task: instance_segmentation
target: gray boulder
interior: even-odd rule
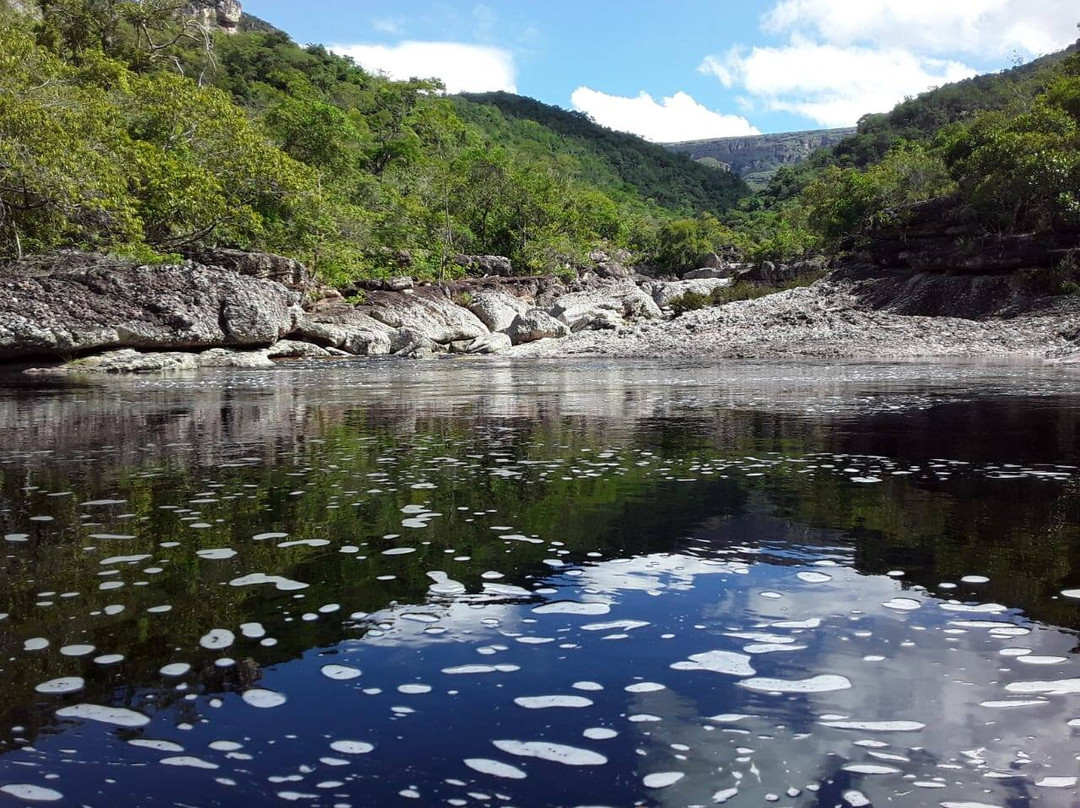
[[[408,328],[417,331],[433,343],[445,344],[456,341],[476,338],[490,333],[489,329],[471,312],[439,294],[418,294],[411,295],[384,293],[372,293],[372,307],[369,312],[373,318],[394,329]]]
[[[734,275],[736,270],[733,266],[729,265],[721,268],[703,268],[689,271],[682,275],[683,280],[718,279],[723,279],[730,278]]]
[[[567,336],[570,332],[569,326],[539,309],[532,309],[517,316],[506,332],[514,345],[528,343],[547,338],[557,338]]]
[[[422,331],[409,327],[404,327],[394,331],[389,337],[389,354],[409,358],[429,358],[435,354],[438,348]]]
[[[299,296],[277,282],[241,275],[229,270],[189,263],[180,265],[139,266],[98,256],[66,257],[59,264],[36,263],[31,271],[19,262],[0,269],[0,359],[48,354],[57,355],[123,348],[150,349],[199,349],[215,347],[265,347],[294,331],[300,317]]]
[[[551,306],[550,313],[569,326],[572,331],[586,330],[599,322],[603,328],[613,327],[609,323],[615,322],[611,315],[626,320],[661,318],[660,309],[651,297],[640,289],[632,282],[620,282],[562,296]]]
[[[196,370],[199,365],[197,354],[188,352],[159,352],[145,353],[131,349],[120,349],[76,360],[55,368],[34,371],[60,374],[85,372],[96,373],[155,373]]]
[[[510,259],[502,256],[480,255],[456,255],[453,260],[458,265],[464,267],[469,273],[489,276],[508,277],[514,273]]]
[[[494,333],[469,341],[461,341],[450,344],[450,352],[455,353],[475,355],[500,353],[510,349],[512,345],[511,337],[504,333]]]
[[[205,266],[220,267],[246,276],[274,281],[296,291],[304,292],[315,285],[306,267],[297,260],[269,253],[250,253],[239,250],[219,248],[220,249],[194,251],[185,254],[188,259]]]
[[[299,321],[293,336],[301,340],[325,347],[343,350],[351,354],[369,356],[390,354],[390,336],[394,329],[375,319],[363,311],[344,302],[318,307],[308,313]]]
[[[269,358],[268,349],[256,351],[236,351],[220,348],[216,348],[198,354],[197,363],[200,368],[236,368],[253,369],[274,367],[274,362]]]
[[[267,350],[267,356],[272,359],[283,358],[326,358],[333,355],[328,349],[308,342],[289,340],[282,340]]]
[[[484,291],[475,295],[467,308],[489,329],[494,332],[506,331],[518,315],[528,311],[531,307],[528,302],[504,292],[494,291]]]

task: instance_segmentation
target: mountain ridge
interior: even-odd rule
[[[808,159],[815,150],[832,146],[857,133],[856,127],[832,129],[805,130],[708,139],[700,139],[660,144],[673,152],[685,154],[697,162],[730,171],[740,176],[754,189],[762,189],[783,165],[795,165]]]

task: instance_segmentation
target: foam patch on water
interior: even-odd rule
[[[322,675],[330,679],[341,681],[345,681],[357,678],[363,674],[360,669],[350,666],[338,664],[327,664],[320,668]]]
[[[526,709],[571,708],[582,708],[592,706],[593,701],[584,697],[578,696],[548,695],[547,696],[519,697],[514,699],[515,704]]]
[[[70,718],[81,719],[123,727],[141,727],[146,725],[150,722],[150,718],[140,713],[124,708],[84,703],[62,708],[56,711],[56,715],[61,718]]]
[[[309,588],[308,584],[296,581],[277,575],[269,575],[262,573],[253,573],[232,580],[228,583],[233,587],[272,584],[279,591],[294,591]]]
[[[793,693],[819,693],[843,690],[852,688],[852,683],[847,677],[833,674],[825,674],[799,680],[789,680],[773,678],[752,678],[738,682],[739,686],[752,690],[762,692]]]
[[[923,730],[926,725],[918,722],[901,720],[893,721],[838,720],[824,720],[819,722],[823,726],[839,729],[873,732],[913,732]]]
[[[673,663],[670,667],[675,670],[684,671],[704,671],[721,674],[742,677],[755,675],[756,671],[751,665],[751,657],[747,655],[733,652],[717,650],[698,654],[691,655],[687,661]]]
[[[655,789],[660,789],[668,787],[682,780],[685,776],[685,772],[672,771],[668,772],[658,772],[649,774],[642,778],[642,783],[646,788]]]
[[[562,602],[554,602],[535,607],[532,611],[537,614],[563,614],[593,616],[604,615],[610,613],[610,605],[606,603],[590,602],[560,601]]]
[[[354,755],[368,754],[374,750],[374,745],[368,742],[351,740],[340,740],[330,743],[330,749],[341,754]]]
[[[603,765],[607,763],[607,757],[593,751],[572,746],[541,741],[495,740],[491,743],[501,751],[517,756],[535,758],[551,762],[574,766],[590,766]]]
[[[31,784],[9,784],[0,786],[0,792],[28,802],[53,802],[63,799],[63,793],[52,789]]]
[[[463,761],[467,767],[482,774],[507,779],[525,779],[528,775],[519,768],[496,760],[481,758],[470,758]]]
[[[276,708],[286,703],[287,699],[286,695],[281,693],[265,689],[258,688],[254,688],[246,691],[241,695],[244,702],[253,707],[264,709]]]
[[[60,677],[40,683],[35,687],[35,691],[39,693],[51,695],[63,694],[75,692],[82,690],[85,686],[85,682],[83,678],[79,677]]]

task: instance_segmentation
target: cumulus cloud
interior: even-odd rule
[[[351,45],[336,45],[331,48],[332,52],[350,57],[367,70],[384,73],[394,79],[405,80],[412,78],[439,78],[450,93],[499,91],[516,92],[516,71],[513,55],[507,50],[496,47],[450,42],[403,41],[394,45],[355,44]]]
[[[824,126],[851,126],[867,112],[886,111],[904,98],[930,88],[972,76],[976,72],[960,62],[923,57],[899,48],[877,49],[816,43],[803,40],[779,47],[756,47],[750,50],[734,49],[723,57],[707,57],[700,69],[718,77],[726,86],[740,88],[770,110],[795,113]]]
[[[583,86],[575,90],[571,99],[575,109],[586,113],[599,123],[612,129],[634,133],[653,142],[668,142],[758,134],[758,130],[742,117],[720,113],[709,109],[683,91],[658,101],[644,91],[635,97],[612,95]]]
[[[867,43],[888,47],[901,47],[923,53],[949,54],[964,53],[987,57],[1004,56],[1016,51],[1032,56],[1060,49],[1076,40],[1080,9],[1075,0],[780,0],[763,18],[764,29],[774,33],[807,33],[820,41],[841,45]]]
[[[824,126],[853,125],[865,113],[887,111],[904,98],[978,73],[965,62],[970,56],[989,61],[1017,52],[1029,57],[1060,49],[1076,39],[1080,13],[1075,0],[777,0],[762,19],[763,32],[787,38],[782,45],[735,49],[705,58],[699,69],[717,77],[727,86],[741,90],[748,106],[795,113]]]

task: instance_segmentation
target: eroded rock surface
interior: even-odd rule
[[[199,349],[215,347],[266,347],[291,333],[302,315],[297,295],[278,283],[196,263],[158,266],[137,266],[99,256],[65,256],[63,260],[41,265],[16,264],[0,269],[0,358],[10,359],[46,355],[62,356],[122,348],[153,349]]]

